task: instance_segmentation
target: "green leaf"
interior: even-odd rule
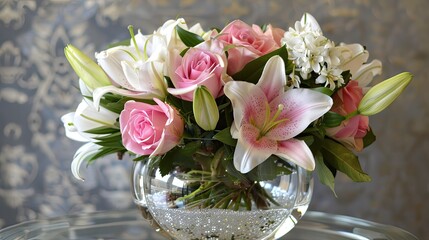
[[[114,148],[118,149],[123,148],[123,146],[121,142],[120,141],[116,142],[110,141],[112,142],[105,141],[101,141],[103,142],[95,142],[95,144],[105,147]]]
[[[88,160],[88,165],[92,163],[94,161],[102,157],[110,154],[114,154],[119,152],[124,153],[126,150],[123,148],[118,148],[104,147],[104,146],[100,148],[98,152],[89,159]]]
[[[309,127],[302,132],[302,134],[310,134],[314,136],[315,138],[320,139],[324,139],[325,137],[325,128],[322,126],[317,126],[313,127]]]
[[[316,162],[315,160],[316,165],[316,169],[319,179],[321,183],[327,186],[331,189],[335,196],[337,196],[334,189],[335,182],[335,178],[333,174],[329,168],[326,165],[323,159],[323,154],[322,156],[321,152],[316,152],[314,155]]]
[[[194,33],[188,31],[182,28],[178,25],[177,24],[175,28],[180,38],[184,44],[188,47],[193,47],[205,41],[204,40],[201,36],[200,36]]]
[[[306,144],[307,145],[309,146],[313,144],[315,140],[314,136],[310,135],[306,135],[308,136],[301,136],[295,137],[296,139],[303,140]]]
[[[380,112],[390,105],[405,89],[411,81],[413,77],[411,73],[405,72],[397,75],[379,83],[371,88],[364,96],[359,104],[358,109],[359,114],[367,116],[373,115]]]
[[[110,134],[115,133],[119,131],[120,131],[120,130],[116,128],[112,128],[103,126],[96,128],[85,131],[86,133],[93,134]]]
[[[109,147],[117,149],[125,149],[122,143],[121,132],[119,131],[116,132],[105,136],[99,137],[93,139],[98,140],[94,143],[96,144],[105,147]]]
[[[337,113],[330,111],[323,116],[323,123],[326,127],[330,128],[339,126],[340,125],[342,121],[346,119],[345,117]]]
[[[350,70],[349,70],[342,72],[341,76],[342,75],[343,76],[344,84],[342,85],[343,87],[346,86],[351,79],[351,75]]]
[[[139,156],[133,159],[133,161],[144,161],[148,160],[148,156],[146,155],[141,155],[143,156]]]
[[[283,160],[278,157],[274,155],[271,155],[270,157],[260,164],[253,169],[248,173],[245,175],[252,181],[263,181],[272,180],[281,175],[287,175],[292,173],[293,172],[289,169],[290,165],[281,163],[285,163]]]
[[[194,166],[195,162],[193,158],[193,154],[198,151],[201,147],[201,142],[199,141],[193,141],[183,146],[178,146],[167,152],[160,160],[160,171],[162,176],[164,176],[168,174],[171,170],[174,164],[176,163],[181,166]]]
[[[188,115],[191,115],[193,110],[193,104],[192,102],[183,100],[174,96],[170,94],[168,94],[166,98],[166,102],[171,105],[179,111],[186,121]]]
[[[129,99],[130,98],[120,97],[119,96],[112,94],[105,94],[101,100],[100,98],[100,105],[105,108],[115,113],[120,114],[123,109],[124,109],[124,105]],[[91,96],[89,99],[93,100],[92,99]]]
[[[190,48],[188,48],[190,47],[186,48],[181,52],[179,53],[181,54],[179,54],[182,58]]]
[[[276,55],[278,55],[284,60],[286,69],[286,73],[288,73],[292,71],[292,62],[288,60],[288,54],[285,46],[283,46],[276,50],[253,60],[247,64],[245,66],[241,71],[233,75],[233,79],[237,80],[250,82],[256,84],[260,78],[261,74],[262,76],[263,69],[267,61],[272,57]]]
[[[220,131],[215,135],[214,134],[213,138],[227,145],[235,147],[237,143],[237,140],[232,138],[232,136],[230,132],[230,127],[228,127]]]
[[[376,138],[376,137],[373,132],[371,128],[370,129],[367,133],[363,139],[363,142],[364,148],[370,145],[374,142],[375,142]]]
[[[325,161],[329,162],[329,165],[340,171],[344,173],[351,179],[356,182],[367,182],[371,181],[370,176],[363,172],[358,159],[356,155],[344,146],[341,144],[329,139],[325,139],[323,143],[322,149],[322,153]]]
[[[332,95],[334,91],[329,88],[325,87],[314,87],[316,88],[311,88],[312,90],[322,93],[326,94],[326,95],[330,96]]]
[[[117,132],[104,136],[94,138],[95,140],[102,141],[116,141],[117,139],[121,139],[121,133],[122,132],[118,131]]]

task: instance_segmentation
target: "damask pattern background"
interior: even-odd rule
[[[234,0],[230,1],[164,0],[122,0],[79,0],[0,0],[0,228],[30,219],[52,217],[83,212],[134,208],[129,188],[129,173],[131,161],[118,161],[113,157],[102,159],[87,168],[86,182],[75,181],[70,172],[71,159],[79,144],[65,138],[60,116],[75,109],[81,99],[77,87],[77,76],[73,73],[64,56],[63,49],[66,44],[72,43],[89,54],[102,50],[111,42],[122,40],[129,36],[126,27],[131,24],[148,34],[169,18],[184,17],[190,25],[201,21],[203,27],[222,26],[229,21],[239,18],[249,23],[265,24],[269,22],[286,29],[294,24],[304,12],[309,12],[319,21],[326,36],[336,42],[358,42],[366,46],[372,59],[380,59],[384,64],[384,71],[379,80],[403,71],[411,71],[415,77],[414,81],[392,107],[371,119],[371,125],[378,138],[377,142],[360,156],[363,167],[373,179],[372,183],[360,184],[351,183],[343,174],[337,177],[336,185],[337,199],[325,186],[317,184],[310,210],[349,215],[400,227],[412,232],[422,239],[429,239],[429,230],[426,226],[429,221],[429,173],[429,129],[427,121],[429,117],[429,97],[427,93],[429,76],[429,28],[428,1],[424,0],[317,0],[292,1],[276,0]]]

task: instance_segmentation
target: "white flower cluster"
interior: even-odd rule
[[[324,84],[332,90],[343,85],[344,81],[342,73],[347,70],[352,70],[348,66],[349,62],[359,55],[366,52],[363,47],[357,44],[335,46],[335,43],[324,36],[320,27],[314,17],[309,14],[304,14],[301,20],[295,23],[295,28],[290,28],[284,35],[281,43],[285,44],[289,55],[289,59],[293,61],[296,69],[290,76],[293,87],[299,87],[300,81],[299,77],[294,74],[299,71],[302,80],[310,79],[312,71],[320,76],[316,78],[315,82],[319,84]]]

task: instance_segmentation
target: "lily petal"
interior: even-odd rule
[[[304,13],[304,14],[301,19],[301,24],[304,25],[309,25],[313,31],[322,33],[322,31],[317,21],[312,15],[308,13]]]
[[[73,122],[76,128],[83,137],[90,139],[97,136],[97,135],[86,133],[85,131],[93,129],[104,126],[110,126],[115,128],[114,123],[115,125],[116,120],[119,116],[119,114],[110,111],[104,108],[97,110],[89,100],[83,100],[78,106],[75,113],[74,117]]]
[[[100,101],[104,94],[109,93],[113,93],[124,96],[141,99],[152,99],[156,97],[157,97],[157,95],[152,93],[153,92],[137,92],[124,89],[116,87],[112,85],[113,86],[108,86],[102,87],[95,89],[93,93],[93,98],[94,106],[97,110],[98,109],[100,105]]]
[[[369,56],[369,54],[367,50],[365,50],[363,46],[359,44],[346,44],[348,45],[342,45],[337,47],[341,49],[341,51],[343,56],[341,57],[345,60],[342,64],[341,69],[345,70],[349,70],[353,77],[358,70],[362,65],[362,64],[366,62]]]
[[[285,64],[282,58],[278,56],[274,56],[267,61],[260,79],[256,85],[260,87],[266,95],[268,102],[271,102],[274,98],[278,96],[284,92],[284,87],[286,83]]]
[[[273,100],[270,104],[271,112],[275,112],[279,105],[282,104],[284,108],[279,118],[288,120],[280,124],[275,128],[268,132],[266,136],[280,141],[289,139],[294,137],[306,129],[310,123],[311,123],[330,110],[334,101],[327,95],[308,89],[301,88],[299,89],[293,89],[289,90],[282,95]]]
[[[259,129],[250,124],[243,124],[240,130],[240,134],[241,136],[238,140],[236,148],[234,154],[234,167],[242,173],[246,173],[250,171],[258,165],[265,161],[266,159],[277,151],[277,142],[268,138],[263,137],[259,139]]]
[[[226,83],[224,87],[224,93],[231,101],[233,109],[235,129],[240,129],[244,116],[252,116],[255,125],[260,126],[264,123],[265,118],[266,106],[267,100],[265,95],[261,88],[251,83],[240,81],[231,81]],[[246,119],[245,118],[246,122],[250,119]]]
[[[80,147],[76,152],[74,156],[73,160],[71,164],[71,171],[74,177],[79,180],[84,181],[84,178],[80,175],[80,170],[82,163],[86,161],[96,154],[98,152],[99,146],[92,142],[88,142]]]
[[[170,94],[175,95],[181,95],[192,92],[199,87],[198,86],[197,84],[196,84],[194,84],[187,87],[181,88],[175,89],[177,88],[168,88],[167,90]]]
[[[315,169],[315,161],[313,155],[311,151],[304,141],[295,139],[288,139],[290,140],[282,141],[278,142],[278,149],[275,155],[288,160],[307,170],[312,171]]]
[[[374,60],[370,62],[370,63],[362,65],[352,77],[353,77],[353,79],[358,81],[360,87],[366,87],[373,80],[374,76],[379,75],[381,74],[382,70],[382,65],[381,61],[377,60]]]
[[[61,121],[63,122],[65,131],[67,137],[75,141],[86,142],[90,141],[89,140],[89,139],[81,135],[78,131],[78,130],[74,124],[75,112],[71,112],[66,114],[61,117]]]
[[[85,97],[93,95],[92,94],[92,90],[89,89],[86,85],[82,79],[79,79],[79,88],[82,95],[83,96]]]
[[[127,86],[128,82],[124,74],[121,64],[122,61],[132,62],[136,61],[130,53],[136,52],[133,47],[127,46],[117,46],[95,54],[98,63],[112,80],[120,86]]]

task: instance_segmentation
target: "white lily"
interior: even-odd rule
[[[78,106],[75,112],[72,112],[64,115],[61,119],[63,121],[66,131],[66,136],[74,140],[79,141],[92,141],[94,138],[100,136],[88,133],[86,131],[97,128],[102,127],[106,127],[119,128],[115,124],[119,116],[119,114],[110,111],[106,109],[101,107],[98,109],[95,108],[91,101],[87,100],[83,100]]]
[[[146,46],[138,46],[136,40],[133,35],[132,41],[134,43],[130,46],[120,46],[112,48],[96,54],[98,62],[117,86],[107,86],[95,89],[93,95],[94,104],[97,109],[99,105],[99,102],[103,95],[109,92],[140,99],[151,99],[155,98],[164,99],[167,94],[167,84],[163,75],[164,62],[152,60],[166,57],[157,57],[153,55],[160,52],[150,51],[152,59],[149,60],[148,52],[141,52],[139,48],[147,49]],[[165,47],[152,44],[151,47],[161,49]]]
[[[382,65],[381,61],[377,60],[374,60],[369,63],[365,64],[364,64],[353,74],[352,78],[358,81],[359,86],[363,88],[364,92],[364,93],[368,91],[369,87],[366,87],[372,82],[373,78],[377,75],[380,75],[382,72]]]
[[[74,177],[79,180],[83,181],[84,179],[81,175],[80,173],[81,165],[88,160],[97,153],[100,147],[96,144],[92,142],[88,142],[80,147],[76,152],[73,158],[71,165],[71,171]]]

